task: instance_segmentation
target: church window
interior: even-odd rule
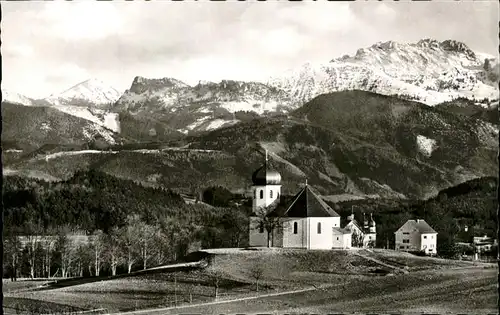
[[[321,234],[321,222],[318,222],[317,227],[317,234]]]
[[[281,197],[280,196],[280,193],[278,191],[277,193],[277,198]]]
[[[260,190],[260,199],[263,199],[264,197],[264,191],[262,190]]]
[[[427,239],[427,236],[423,235],[425,236],[422,238]]]
[[[257,197],[257,190],[254,190],[254,199],[258,198]]]
[[[270,190],[270,198],[273,198],[273,192],[274,191]]]
[[[264,233],[264,228],[263,224],[260,224],[259,227],[259,233]]]
[[[293,227],[293,233],[296,234],[298,233],[298,223],[296,222],[294,222]]]
[[[339,239],[339,237],[337,237],[337,242]]]

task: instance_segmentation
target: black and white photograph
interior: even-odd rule
[[[498,200],[499,154],[499,1],[492,1],[217,1],[74,1],[1,1],[1,119],[3,242],[3,314],[41,315],[314,314],[499,314]]]

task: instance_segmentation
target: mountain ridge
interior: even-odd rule
[[[475,53],[464,43],[452,40],[440,41],[429,39],[423,39],[416,43],[399,43],[392,41],[378,43],[366,48],[360,48],[354,56],[345,55],[325,63],[307,63],[297,69],[288,70],[281,76],[271,78],[267,83],[285,90],[302,102],[306,102],[318,95],[331,92],[356,89],[370,91],[386,95],[397,95],[417,100],[428,105],[433,105],[460,97],[480,99],[487,98],[498,100],[498,83],[487,78],[498,78],[499,69],[498,58],[479,59],[486,54]]]

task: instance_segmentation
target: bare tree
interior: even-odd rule
[[[101,230],[97,230],[91,235],[90,242],[90,246],[91,248],[93,253],[94,265],[95,276],[99,276],[100,274],[101,267],[104,259],[103,260],[103,255],[105,247],[106,242],[105,235]]]
[[[124,257],[126,261],[128,269],[128,273],[130,273],[133,265],[137,259],[136,255],[138,247],[139,239],[140,235],[139,230],[140,218],[137,216],[129,216],[127,220],[128,224],[120,229],[120,244],[122,245]]]
[[[77,274],[81,277],[83,277],[84,273],[84,267],[91,267],[92,265],[92,251],[88,244],[78,244],[78,245],[75,249],[75,258],[73,262]],[[89,268],[89,271],[91,275],[91,268]]]
[[[256,219],[252,228],[257,229],[264,229],[267,233],[267,247],[271,247],[273,239],[273,232],[283,227],[283,223],[280,217],[271,213],[278,207],[279,203],[279,198],[273,202],[269,206],[257,208],[255,212]]]
[[[151,255],[152,250],[151,249],[154,240],[155,228],[150,225],[140,222],[138,226],[139,238],[139,246],[141,254],[143,261],[143,270],[147,269],[147,263]]]
[[[22,244],[17,234],[13,232],[9,233],[5,233],[4,246],[4,253],[9,269],[10,276],[12,281],[16,281],[17,277],[18,261],[19,261],[20,255],[22,248]]]
[[[44,251],[44,260],[43,258],[45,269],[44,267],[44,272],[47,278],[51,277],[50,271],[51,273],[51,266],[52,262],[51,260],[55,244],[55,240],[53,236],[49,235],[48,235],[42,239],[42,247]]]
[[[28,256],[28,262],[30,269],[30,277],[35,279],[35,275],[37,256],[37,245],[42,238],[42,229],[41,225],[32,222],[28,222],[25,226],[25,233],[24,238]]]
[[[113,276],[117,275],[116,274],[117,267],[120,262],[120,232],[117,227],[112,228],[107,237],[106,248],[106,255],[109,260],[111,271]]]
[[[156,265],[161,265],[165,263],[166,261],[166,254],[169,243],[169,240],[168,235],[161,225],[156,225],[154,234],[153,239],[154,245],[155,243],[154,249],[155,253],[154,254],[156,262]]]
[[[218,298],[220,285],[223,279],[223,274],[220,268],[219,268],[217,256],[213,256],[209,272],[208,273],[212,283],[214,287],[214,296],[217,301]]]
[[[261,259],[256,259],[250,268],[250,275],[255,281],[256,287],[256,291],[259,292],[259,282],[260,280],[263,276],[265,268],[264,261]]]
[[[67,277],[71,265],[74,259],[74,252],[75,248],[72,239],[68,237],[68,232],[66,228],[62,228],[58,233],[57,242],[57,246],[56,244],[57,251],[60,256],[60,266],[63,278]]]

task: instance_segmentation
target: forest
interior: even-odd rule
[[[4,205],[4,276],[13,274],[13,269],[18,277],[80,276],[113,274],[133,271],[167,263],[182,258],[191,248],[210,247],[238,247],[247,245],[248,225],[248,214],[245,207],[227,207],[229,200],[212,196],[214,191],[221,196],[225,191],[221,189],[208,189],[203,193],[210,203],[216,202],[217,207],[204,204],[186,204],[180,195],[170,190],[146,187],[132,181],[119,179],[101,172],[92,170],[78,172],[69,180],[61,182],[50,182],[13,176],[5,177],[3,193]]]

